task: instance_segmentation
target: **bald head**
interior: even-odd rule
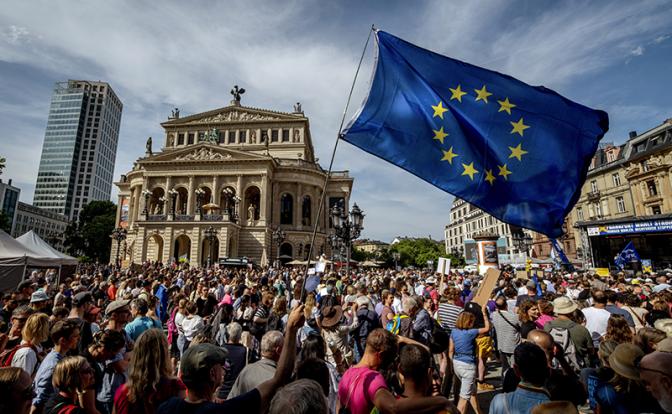
[[[546,354],[549,365],[551,364],[554,356],[554,342],[553,338],[549,333],[542,330],[534,329],[528,333],[527,340],[528,341],[533,343],[540,347],[544,352]]]
[[[672,412],[672,353],[656,351],[643,357],[640,364],[640,378],[657,401],[666,412]]]

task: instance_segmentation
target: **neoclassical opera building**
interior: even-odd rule
[[[309,122],[298,103],[290,113],[241,106],[238,88],[233,90],[234,99],[229,106],[184,117],[176,109],[162,126],[165,132],[160,152],[153,151],[151,138],[147,141],[146,155],[135,162],[133,168],[116,183],[119,189],[117,226],[127,230],[126,240],[112,243],[111,259],[118,257],[124,263],[188,261],[191,265],[202,265],[223,258],[247,258],[261,265],[267,264],[279,257],[286,260],[307,258],[313,226],[317,220],[317,234],[313,257],[329,250],[327,240],[330,233],[329,207],[341,203],[347,208],[353,182],[347,171],[332,172],[326,191],[325,207],[318,219],[317,212],[322,188],[327,172],[321,168],[315,157]],[[271,236],[280,227],[285,238],[280,242]]]

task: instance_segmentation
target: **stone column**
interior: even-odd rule
[[[236,189],[236,193],[240,200],[237,213],[238,213],[239,220],[238,224],[247,223],[247,213],[245,203],[245,198],[243,186],[243,176],[238,174],[237,178]],[[235,201],[234,204],[235,206]]]
[[[190,175],[189,180],[188,189],[187,206],[187,210],[186,214],[190,215],[194,214],[194,200],[195,196],[194,191],[194,181],[195,177]]]
[[[169,192],[170,192],[172,185],[172,176],[167,176],[166,179],[164,198],[165,200],[163,204],[163,213],[164,215],[168,215],[171,207],[171,200]]]
[[[269,195],[269,191],[268,178],[266,173],[261,175],[260,204],[260,221],[262,225],[266,225],[267,221],[266,217],[267,213],[267,206],[269,199],[270,201]]]
[[[297,190],[295,199],[294,218],[294,223],[297,228],[302,228],[302,220],[301,222],[302,216],[302,195],[303,187],[300,181],[297,185]]]
[[[211,201],[219,205],[219,191],[218,189],[219,177],[218,175],[214,175],[212,181],[211,195],[212,199]]]

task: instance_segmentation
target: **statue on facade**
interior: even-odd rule
[[[256,209],[254,204],[250,204],[248,208],[248,223],[252,224],[254,222],[255,218]]]
[[[214,144],[218,144],[219,140],[219,132],[216,128],[212,128],[211,130],[207,132],[204,141]]]
[[[302,106],[300,102],[297,102],[294,106],[294,113],[303,113],[302,108]]]
[[[171,119],[179,119],[180,116],[180,112],[178,108],[174,108],[171,112],[170,120]]]
[[[230,92],[232,95],[234,99],[233,100],[234,102],[239,103],[241,98],[241,95],[245,93],[245,89],[243,88],[239,88],[238,85],[234,85],[234,87]]]
[[[250,134],[249,141],[251,144],[255,144],[256,142],[256,131],[254,130],[250,130]]]
[[[152,138],[151,136],[147,139],[146,144],[146,154],[147,156],[151,156],[152,154]]]
[[[294,131],[293,142],[296,143],[300,142],[300,130],[298,129],[294,129]]]

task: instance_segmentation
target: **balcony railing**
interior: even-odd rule
[[[166,215],[148,215],[147,220],[148,221],[166,221],[167,217]]]
[[[205,214],[201,216],[201,221],[222,221],[224,218],[225,217],[221,214]]]
[[[587,194],[588,201],[594,201],[599,199],[600,197],[600,191],[598,190],[594,190],[596,191],[592,191]]]
[[[174,221],[194,221],[195,217],[194,215],[189,215],[179,214],[174,216]]]

